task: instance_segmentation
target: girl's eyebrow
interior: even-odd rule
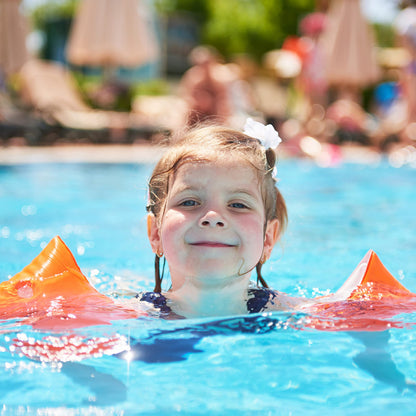
[[[199,192],[203,191],[205,187],[205,183],[198,183],[198,181],[195,181],[195,178],[191,178],[191,179],[183,182],[172,187],[175,195],[179,195],[186,192]],[[244,184],[238,184],[236,188],[230,187],[227,191],[228,195],[235,197],[240,196],[248,197],[252,199],[256,200],[260,198],[261,200],[261,193],[257,192],[257,189],[254,190],[245,186]]]
[[[244,189],[240,189],[233,191],[229,192],[230,198],[231,199],[237,199],[241,198],[253,206],[256,206],[263,203],[262,199],[260,194],[257,195],[257,194],[248,190]]]
[[[175,194],[178,194],[183,193],[189,191],[197,191],[201,189],[201,187],[194,186],[186,184],[182,184],[184,185],[180,185],[175,188],[171,188],[174,189]]]
[[[245,188],[238,188],[236,189],[230,189],[228,190],[228,194],[233,196],[237,196],[241,195],[251,197],[249,198],[257,199],[257,197],[261,197],[261,194],[257,195],[256,193],[249,189]],[[190,191],[192,192],[199,191],[204,188],[203,186],[199,186],[195,184],[182,184],[177,186],[175,190],[175,194],[178,194]]]
[[[260,193],[258,195],[254,192],[248,189],[242,188],[243,189],[238,189],[230,191],[230,194],[233,195],[245,195],[250,197],[256,199],[261,196]]]

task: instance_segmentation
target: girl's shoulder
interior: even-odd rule
[[[267,305],[275,299],[278,293],[278,292],[272,290],[267,288],[252,287],[248,289],[247,309],[249,313],[257,313],[262,312],[268,309]]]
[[[135,297],[140,303],[141,305],[145,305],[146,312],[150,315],[166,319],[182,319],[183,317],[173,312],[168,304],[168,300],[163,294],[154,292],[144,292],[138,293]]]
[[[248,296],[247,307],[249,313],[257,313],[267,311],[292,311],[297,309],[297,308],[305,303],[305,299],[293,297],[281,292],[269,288],[251,287],[248,291]]]

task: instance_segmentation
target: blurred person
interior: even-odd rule
[[[407,120],[407,104],[403,92],[403,88],[401,80],[401,69],[393,68],[386,71],[381,82],[375,87],[371,111],[377,120],[378,126],[375,139],[380,150],[384,152],[389,152],[396,144],[400,143],[400,133],[406,128]]]
[[[326,121],[333,124],[334,133],[330,140],[331,143],[336,144],[350,144],[354,143],[368,146],[372,144],[368,129],[369,114],[357,103],[352,99],[343,98],[335,101],[329,106],[326,112]]]
[[[402,2],[402,9],[399,13],[394,23],[394,27],[400,44],[407,51],[409,59],[402,72],[402,87],[403,93],[407,106],[407,112],[408,122],[411,123],[416,121],[416,0],[407,0]]]
[[[328,84],[325,76],[324,59],[324,54],[319,41],[320,36],[325,29],[326,21],[326,16],[324,13],[316,12],[308,15],[302,19],[299,25],[303,43],[305,46],[305,51],[302,63],[302,69],[299,78],[299,84],[301,89],[304,94],[309,106],[311,112],[314,105],[320,105],[325,108],[327,104],[327,98]]]
[[[220,56],[215,49],[207,46],[198,46],[192,50],[189,57],[192,65],[192,67],[186,71],[182,78],[180,88],[182,94],[188,106],[187,125],[192,126],[200,122],[208,121],[225,123],[231,114],[231,106],[228,86],[230,79],[230,71],[221,64],[220,60]]]
[[[242,66],[235,62],[224,65],[229,72],[226,87],[228,92],[229,108],[230,112],[228,122],[227,124],[235,128],[241,128],[244,124],[248,116],[252,116],[263,120],[263,117],[257,109],[257,101],[254,92],[254,90],[248,79],[249,75],[245,74]]]
[[[294,85],[297,91],[301,95],[302,107],[302,117],[307,123],[313,116],[314,111],[313,107],[318,105],[325,109],[327,102],[328,82],[325,74],[324,59],[324,52],[319,41],[321,35],[325,28],[327,18],[325,14],[321,12],[315,12],[307,15],[299,22],[299,28],[300,36],[288,36],[285,40],[282,46],[282,50],[292,52],[299,58],[300,64],[300,69],[296,77]]]

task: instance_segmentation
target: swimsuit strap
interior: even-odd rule
[[[151,303],[154,307],[160,311],[160,317],[168,320],[173,319],[183,319],[184,317],[173,312],[171,308],[167,304],[167,298],[163,294],[154,292],[146,292],[135,295],[135,297],[141,302],[146,302]]]
[[[264,288],[250,288],[248,292],[247,310],[249,314],[258,313],[264,311],[269,301],[276,297],[276,293],[270,289]],[[161,318],[168,319],[180,319],[184,317],[174,313],[167,303],[167,298],[163,294],[154,292],[146,292],[135,295],[140,302],[146,302],[151,303],[154,307],[160,311]]]
[[[247,308],[249,313],[258,313],[264,311],[266,307],[270,300],[274,299],[276,297],[276,293],[274,291],[267,288],[252,288],[248,290],[249,298],[247,302]]]

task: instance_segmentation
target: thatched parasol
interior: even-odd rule
[[[146,19],[146,9],[140,0],[83,0],[80,4],[72,25],[67,48],[67,57],[70,62],[76,65],[111,67],[137,67],[156,60],[158,56],[158,48],[156,38]]]
[[[28,58],[28,52],[26,46],[26,38],[28,31],[28,26],[24,16],[19,12],[20,0],[0,0],[0,71],[7,76],[18,71],[27,60]]]
[[[325,65],[325,71],[329,85],[337,87],[346,87],[359,88],[367,86],[376,82],[380,78],[380,73],[376,58],[376,47],[371,29],[361,12],[359,0],[332,0],[327,15],[328,20],[321,39],[321,45],[326,56]]]

